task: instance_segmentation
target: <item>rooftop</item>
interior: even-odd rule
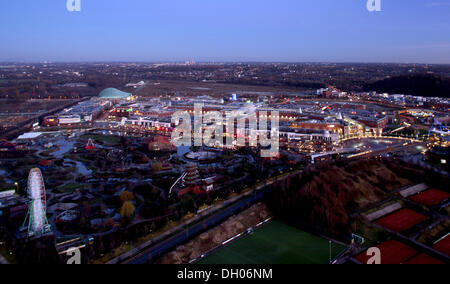
[[[126,99],[132,96],[132,94],[124,92],[114,88],[107,88],[100,92],[99,97],[103,99]]]

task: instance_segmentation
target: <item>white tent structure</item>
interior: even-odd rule
[[[19,140],[30,140],[35,139],[41,136],[43,134],[39,132],[31,132],[29,133],[25,133],[21,135],[16,139]]]

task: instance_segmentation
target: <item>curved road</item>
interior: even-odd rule
[[[274,183],[285,179],[293,175],[295,175],[301,172],[301,170],[297,170],[279,177],[270,179],[253,189],[252,193],[247,193],[247,196],[243,197],[240,201],[210,216],[205,220],[163,241],[155,245],[151,242],[147,248],[141,249],[141,251],[133,256],[129,257],[125,256],[131,252],[125,253],[109,263],[142,264],[147,263],[151,260],[155,259],[170,251],[176,247],[206,230],[218,225],[231,216],[241,211],[250,205],[260,200],[269,189],[264,189]]]
[[[186,230],[144,251],[128,260],[124,261],[125,264],[143,264],[147,263],[151,260],[159,257],[188,240],[192,238],[209,228],[217,225],[221,223],[232,215],[240,211],[259,200],[264,196],[266,190],[263,190],[246,198],[214,215]]]

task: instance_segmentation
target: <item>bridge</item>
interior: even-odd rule
[[[446,136],[450,135],[450,130],[448,126],[445,126],[440,122],[436,119],[435,118],[433,124],[431,127],[428,135],[430,136],[434,133],[439,135]]]

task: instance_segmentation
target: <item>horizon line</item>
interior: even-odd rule
[[[135,61],[127,60],[101,60],[97,61],[93,60],[84,60],[64,61],[54,60],[56,61],[44,60],[37,61],[31,60],[8,60],[6,61],[0,60],[0,64],[181,64],[192,63],[192,65],[211,64],[357,64],[380,65],[378,64],[387,65],[450,65],[450,63],[437,63],[415,62],[404,62],[360,61],[256,61],[252,60],[246,61],[211,61],[181,60],[167,61],[139,60]]]

